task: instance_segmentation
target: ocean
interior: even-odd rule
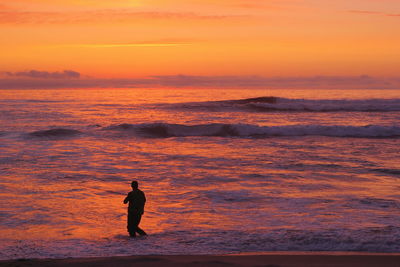
[[[127,255],[174,254],[218,254],[275,251],[341,251],[400,252],[400,90],[294,90],[160,89],[70,89],[66,90],[0,90],[0,259],[85,257]],[[123,202],[133,180],[137,180],[147,199],[141,227],[150,235],[132,240],[126,231],[126,206]]]

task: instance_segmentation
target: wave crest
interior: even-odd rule
[[[340,137],[380,138],[387,138],[400,137],[400,127],[394,126],[366,125],[368,126],[346,126],[306,125],[267,126],[250,125],[248,124],[223,124],[215,123],[209,124],[189,125],[160,123],[149,123],[145,124],[123,124],[106,127],[105,130],[116,130],[131,133],[138,136],[165,138],[171,137],[205,136],[228,137],[256,137],[260,138],[265,137],[284,136],[317,136]]]
[[[166,105],[167,108],[203,109],[210,111],[226,111],[224,110],[263,112],[322,112],[383,112],[400,111],[400,99],[374,99],[352,100],[333,100],[325,99],[321,100],[299,99],[294,99],[282,98],[271,96],[267,96],[265,97],[260,97],[235,100],[215,101],[195,102]]]
[[[113,125],[99,129],[89,130],[91,135],[95,136],[103,132],[111,133],[115,137],[113,133],[117,132],[125,136],[131,136],[157,138],[182,137],[228,137],[251,138],[288,137],[313,136],[340,137],[375,138],[395,138],[400,137],[400,126],[384,126],[378,125],[356,126],[330,125],[295,125],[273,126],[264,126],[245,124],[231,124],[217,123],[190,125],[180,124],[158,123],[153,123],[131,124],[125,123],[123,124]],[[42,138],[65,138],[78,136],[84,133],[75,129],[55,128],[53,129],[37,131],[26,134],[31,137]]]

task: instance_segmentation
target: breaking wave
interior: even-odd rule
[[[237,137],[261,137],[288,136],[317,136],[340,137],[380,138],[387,138],[400,137],[400,127],[394,126],[381,126],[377,125],[357,126],[336,126],[314,125],[300,125],[278,126],[263,126],[243,124],[222,124],[218,123],[194,125],[171,124],[165,123],[150,123],[146,124],[123,124],[115,125],[103,128],[103,130],[108,130],[119,131],[147,137],[156,137],[160,138],[175,137],[202,136]]]
[[[209,111],[221,111],[230,110],[243,111],[266,112],[282,111],[291,112],[383,112],[400,111],[400,99],[375,99],[353,100],[318,100],[296,99],[292,99],[269,96],[267,97],[261,97],[236,100],[215,101],[182,103],[178,104],[167,105],[167,108],[201,109],[205,109]]]

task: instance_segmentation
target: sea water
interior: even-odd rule
[[[276,90],[174,89],[72,89],[68,90],[1,90],[0,96],[0,259],[162,254],[210,254],[271,251],[355,251],[400,252],[400,90]],[[129,191],[131,180],[137,180],[148,198],[141,226],[150,235],[132,240],[126,231],[126,206],[122,201]]]

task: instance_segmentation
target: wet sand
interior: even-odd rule
[[[55,259],[23,259],[4,261],[0,261],[0,266],[17,266],[21,267],[25,266],[38,267],[54,266],[67,267],[82,266],[119,267],[132,266],[155,267],[161,266],[165,267],[186,266],[194,267],[199,266],[208,266],[212,267],[225,266],[241,266],[286,267],[339,266],[358,267],[370,267],[374,266],[378,267],[400,267],[400,254],[380,253],[343,253],[337,252],[333,253],[321,252],[292,252],[288,253],[284,252],[273,252],[275,253],[252,254],[228,255],[188,255],[158,256],[139,256],[117,257],[81,258]]]

